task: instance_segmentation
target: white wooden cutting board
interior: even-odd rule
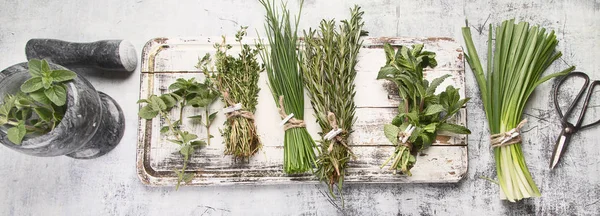
[[[453,75],[438,88],[439,92],[449,85],[461,88],[460,95],[464,98],[464,65],[462,48],[452,38],[365,38],[357,66],[356,89],[356,122],[350,144],[358,159],[350,162],[345,182],[380,183],[447,183],[458,182],[466,174],[468,165],[467,148],[467,138],[463,135],[455,135],[451,137],[439,136],[437,142],[427,150],[418,155],[416,164],[411,171],[413,176],[394,175],[390,170],[378,168],[395,149],[384,136],[383,125],[390,122],[396,114],[398,97],[393,85],[389,82],[376,79],[379,68],[385,64],[384,43],[395,45],[425,44],[425,50],[437,52],[438,67],[426,70],[426,78],[431,79],[447,74]],[[315,179],[310,174],[286,175],[283,171],[283,143],[284,131],[278,125],[281,120],[268,87],[266,73],[262,73],[259,83],[261,89],[256,114],[256,124],[264,147],[248,162],[234,161],[231,156],[223,155],[224,147],[219,130],[226,118],[220,112],[209,132],[215,136],[208,147],[196,151],[188,166],[187,171],[196,175],[190,185],[272,184],[314,183]],[[220,41],[222,37],[206,38],[191,39],[169,38],[158,38],[150,40],[143,49],[142,56],[140,98],[146,98],[150,95],[165,93],[167,88],[175,79],[196,77],[199,81],[204,79],[202,72],[195,68],[198,58],[208,53],[214,54],[213,44]],[[139,177],[144,184],[155,186],[172,186],[176,184],[176,177],[172,170],[181,168],[183,159],[178,150],[178,146],[166,141],[166,137],[159,133],[161,123],[158,119],[150,120],[139,119],[137,155],[137,168]],[[308,97],[305,97],[305,118],[308,130],[315,140],[320,138],[317,134],[320,130],[315,121]],[[207,135],[203,127],[184,121],[184,127],[202,137]],[[466,125],[466,111],[464,107],[454,121],[459,124]],[[185,115],[196,115],[204,112],[192,108],[184,110]],[[220,111],[224,105],[220,101],[211,106],[211,111]],[[255,39],[249,38],[246,42],[253,45]],[[234,46],[231,53],[239,51],[239,46]],[[226,41],[235,42],[232,37]]]

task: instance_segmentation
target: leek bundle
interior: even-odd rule
[[[268,0],[259,0],[266,10],[266,22],[265,26],[267,37],[270,47],[268,52],[266,48],[260,54],[265,66],[266,71],[268,75],[269,85],[275,101],[279,108],[279,113],[285,123],[284,128],[285,132],[284,143],[284,171],[289,174],[302,173],[311,170],[315,165],[314,141],[306,129],[303,119],[304,113],[304,99],[303,78],[299,71],[298,64],[299,59],[297,49],[298,42],[297,31],[299,16],[297,17],[294,28],[291,23],[289,11],[283,3],[281,11],[277,10],[276,5]]]
[[[356,75],[355,67],[358,61],[358,53],[362,45],[361,37],[368,33],[362,30],[363,25],[362,16],[364,12],[360,11],[360,7],[356,6],[351,11],[351,20],[343,20],[338,30],[334,20],[322,20],[318,30],[310,30],[304,33],[305,37],[302,52],[302,62],[301,66],[305,85],[308,91],[317,121],[322,130],[321,137],[320,153],[317,159],[317,169],[315,174],[320,181],[327,183],[331,195],[335,198],[334,187],[337,183],[338,194],[342,197],[342,185],[347,164],[353,154],[348,145],[348,138],[352,131],[352,125],[355,121],[355,109],[354,96],[356,92],[354,82]]]
[[[501,188],[501,198],[514,202],[524,198],[537,197],[541,195],[528,170],[521,148],[520,135],[515,135],[523,125],[521,119],[524,107],[529,97],[538,85],[554,77],[564,75],[576,69],[571,67],[561,72],[552,74],[542,77],[543,72],[556,60],[561,56],[561,52],[554,52],[558,42],[553,30],[547,34],[546,29],[536,26],[530,27],[528,22],[521,22],[517,24],[516,25],[513,19],[504,21],[496,30],[495,43],[495,49],[492,49],[493,42],[492,35],[492,25],[489,25],[487,64],[487,73],[484,72],[472,40],[469,26],[462,29],[467,51],[466,58],[477,80],[493,140],[494,152],[496,163],[498,182]]]

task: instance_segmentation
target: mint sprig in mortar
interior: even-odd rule
[[[449,75],[445,75],[434,79],[430,82],[424,78],[423,68],[437,66],[434,52],[423,51],[424,44],[416,44],[411,47],[402,46],[396,51],[390,44],[385,44],[384,48],[386,55],[386,65],[380,69],[377,79],[386,79],[396,84],[401,100],[398,106],[398,114],[391,123],[384,126],[384,132],[386,136],[396,147],[394,153],[383,163],[382,168],[391,162],[390,170],[399,171],[408,176],[412,175],[410,170],[416,162],[416,153],[429,147],[436,139],[437,134],[443,131],[458,134],[471,134],[466,127],[448,122],[468,102],[469,98],[461,99],[457,89],[452,86],[448,86],[445,91],[435,95],[436,90]]]
[[[28,63],[29,72],[32,77],[25,81],[20,87],[20,91],[13,95],[9,94],[5,95],[0,108],[0,125],[8,128],[7,133],[8,139],[15,144],[20,145],[26,135],[32,134],[43,135],[53,130],[61,121],[66,111],[67,89],[66,83],[76,78],[76,73],[68,70],[52,70],[46,60],[32,59]]]

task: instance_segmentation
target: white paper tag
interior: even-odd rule
[[[342,132],[342,129],[339,129],[339,128],[335,130],[332,130],[323,137],[327,140],[331,140]]]
[[[293,116],[294,118],[294,114],[292,113],[290,114],[281,121],[279,126],[284,126]]]
[[[242,109],[242,104],[240,103],[238,103],[236,104],[223,109],[224,114],[229,113]]]

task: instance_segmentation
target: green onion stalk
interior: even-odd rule
[[[302,61],[301,68],[304,78],[304,82],[308,92],[317,122],[322,129],[320,145],[320,153],[317,159],[317,167],[315,174],[319,180],[327,184],[332,197],[336,197],[334,190],[336,184],[339,197],[342,198],[342,185],[346,168],[352,153],[348,145],[348,138],[352,132],[352,126],[355,121],[355,108],[354,95],[356,94],[354,82],[356,75],[355,67],[358,61],[358,54],[362,44],[360,37],[369,34],[361,29],[364,25],[362,19],[363,13],[356,5],[351,11],[351,19],[342,21],[338,29],[334,20],[321,20],[319,29],[305,31],[304,44],[302,50]]]
[[[297,33],[300,16],[297,16],[293,28],[290,18],[290,13],[285,4],[282,4],[280,12],[276,7],[275,3],[268,0],[259,0],[266,10],[266,20],[265,27],[270,49],[261,44],[264,48],[260,54],[265,65],[265,69],[268,75],[269,86],[273,94],[274,100],[278,105],[281,117],[285,120],[287,116],[293,115],[285,124],[284,128],[285,132],[284,143],[284,171],[289,174],[303,173],[311,170],[316,164],[314,148],[316,144],[306,129],[303,121],[304,113],[304,87],[302,75],[299,71],[299,55],[297,49],[299,43]]]
[[[496,29],[495,41],[492,38],[493,28],[490,23],[489,28],[487,58],[487,73],[485,73],[474,45],[469,27],[462,28],[463,35],[467,50],[466,59],[475,75],[480,91],[491,134],[501,134],[509,131],[518,126],[521,121],[523,110],[529,98],[537,86],[554,77],[565,75],[574,70],[576,67],[570,67],[558,73],[554,73],[543,77],[541,76],[553,62],[562,56],[561,52],[554,51],[558,43],[554,31],[547,33],[545,28],[537,26],[530,27],[529,23],[523,22],[515,23],[514,19],[503,21]],[[537,197],[541,195],[528,170],[522,150],[520,141],[510,145],[494,147],[498,181],[501,189],[500,197],[512,202],[531,197]]]

